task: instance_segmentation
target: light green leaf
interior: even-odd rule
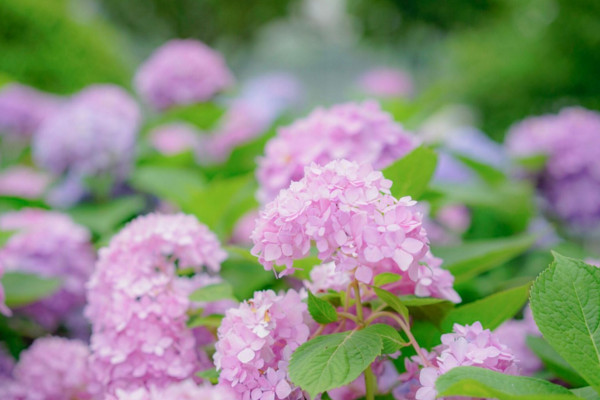
[[[525,304],[528,298],[530,284],[528,284],[496,293],[484,298],[456,308],[448,313],[441,324],[444,331],[451,331],[454,322],[462,325],[471,324],[477,321],[481,322],[484,329],[489,329],[494,330],[505,321],[514,317]]]
[[[0,231],[0,248],[3,247],[16,232],[17,231]]]
[[[307,391],[312,399],[319,393],[348,384],[357,378],[375,359],[381,353],[382,341],[379,335],[366,329],[319,336],[299,346],[292,355],[289,366],[289,372],[292,383]]]
[[[382,354],[392,354],[396,352],[409,344],[402,338],[397,330],[391,326],[384,324],[374,324],[367,328],[370,332],[374,332],[380,336],[383,344],[382,350]]]
[[[374,286],[379,287],[392,283],[399,281],[402,277],[403,276],[393,273],[386,272],[379,274],[374,277]]]
[[[226,111],[222,107],[212,102],[207,102],[203,103],[197,103],[190,105],[179,106],[170,109],[161,115],[158,120],[153,123],[154,126],[166,123],[185,121],[190,123],[202,130],[207,130],[215,125],[215,124],[224,113]]]
[[[455,277],[455,284],[462,283],[477,275],[496,267],[524,252],[532,246],[535,241],[535,236],[531,235],[521,235],[508,238],[485,240],[475,240],[456,246],[436,247],[432,250],[434,254],[444,260],[444,268],[449,270]]]
[[[60,289],[62,282],[59,278],[51,278],[41,277],[37,275],[28,273],[8,271],[4,274],[0,280],[5,292],[5,302],[8,307],[18,307],[27,305],[36,301],[50,296]]]
[[[600,268],[588,265],[582,261],[562,256],[553,252],[555,260],[535,281],[531,291],[531,306],[536,323],[547,341],[594,389],[600,393]]]
[[[380,299],[397,312],[402,315],[405,321],[408,321],[409,312],[407,308],[401,301],[397,296],[386,290],[376,287],[372,287],[375,293]]]
[[[326,324],[334,322],[338,320],[337,313],[334,307],[328,302],[317,297],[312,294],[312,292],[308,291],[308,310],[313,319],[317,322],[321,324]]]
[[[213,384],[217,384],[219,376],[219,373],[216,369],[216,368],[212,368],[207,370],[201,371],[196,373],[196,376],[208,381]]]
[[[490,184],[497,184],[506,181],[506,175],[502,172],[492,166],[479,161],[468,157],[463,155],[454,155],[458,159],[471,169],[484,181]]]
[[[114,199],[109,202],[100,204],[84,204],[78,205],[68,211],[71,217],[77,222],[89,228],[94,232],[100,235],[114,232],[118,227],[129,219],[140,213],[145,208],[145,199],[141,196],[130,196]]]
[[[580,398],[586,400],[600,400],[600,396],[592,387],[588,386],[579,388],[573,389],[571,389],[571,392]]]
[[[452,396],[465,396],[481,398],[492,398],[500,400],[574,400],[578,399],[567,389],[544,380],[526,377],[508,375],[482,368],[474,367],[456,367],[439,377],[436,382],[436,387],[439,397]]]
[[[391,193],[398,198],[406,196],[410,196],[417,199],[425,192],[429,182],[433,176],[437,163],[437,154],[429,148],[421,146],[409,153],[386,168],[382,171],[385,177],[393,182]]]
[[[213,314],[206,316],[196,315],[191,317],[187,323],[188,328],[193,328],[201,326],[212,328],[217,328],[220,326],[224,316],[219,314]]]
[[[553,373],[558,377],[575,387],[584,386],[587,384],[581,377],[542,337],[534,336],[527,336],[527,343],[528,346],[538,358],[540,358],[548,370]]]
[[[204,179],[198,171],[188,168],[164,166],[149,165],[137,167],[130,178],[131,185],[137,190],[151,194],[163,199],[171,202],[182,208],[188,207],[191,197],[199,194],[205,185]]]
[[[222,282],[220,283],[212,284],[200,288],[194,291],[189,297],[190,300],[196,302],[211,302],[219,300],[228,299],[235,299],[232,288],[230,284],[226,282]]]

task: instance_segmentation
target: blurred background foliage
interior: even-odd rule
[[[420,94],[442,87],[444,101],[459,102],[474,106],[482,129],[499,141],[513,122],[528,115],[556,111],[564,106],[579,104],[592,109],[600,109],[600,82],[597,78],[600,57],[600,2],[593,0],[279,0],[262,1],[174,0],[3,0],[0,4],[0,74],[56,93],[69,93],[93,82],[114,82],[129,86],[135,66],[158,45],[172,37],[195,37],[224,52],[236,75],[242,77],[267,65],[274,69],[288,69],[299,74],[312,93],[311,104],[339,101],[348,98],[349,79],[368,67],[381,64],[405,67],[414,74]]]

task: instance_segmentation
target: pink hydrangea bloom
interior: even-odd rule
[[[117,390],[115,395],[109,395],[103,400],[231,400],[234,395],[228,388],[220,386],[213,386],[207,385],[199,386],[192,380],[187,380],[180,382],[171,384],[163,388],[153,387],[149,389],[142,387],[130,391],[122,390]]]
[[[118,389],[132,390],[140,387],[154,385],[158,387],[189,378],[196,372],[211,367],[200,362],[194,332],[186,327],[189,312],[202,305],[192,303],[188,297],[196,289],[212,282],[203,275],[203,267],[212,272],[219,271],[221,262],[227,257],[215,235],[192,216],[181,214],[168,215],[151,214],[135,219],[113,238],[107,248],[101,249],[95,271],[88,284],[86,315],[92,323],[91,356],[92,369],[96,380],[109,394]],[[191,278],[178,275],[178,268],[190,268],[199,274]]]
[[[587,258],[586,260],[585,258],[585,262],[590,265],[597,266],[595,267],[600,267],[600,259],[591,258]]]
[[[13,381],[0,382],[0,393],[4,393],[5,388],[16,399],[29,400],[57,400],[74,399],[87,400],[93,398],[90,389],[90,375],[88,366],[89,350],[86,344],[80,341],[56,337],[45,337],[36,340],[30,347],[21,354],[20,359],[13,371]]]
[[[42,122],[57,111],[62,101],[57,97],[44,93],[38,91],[30,87],[18,84],[9,84],[0,89],[0,134],[7,134],[14,137],[23,137],[28,138],[34,133]]]
[[[91,236],[87,229],[73,222],[69,216],[60,213],[38,209],[23,209],[19,211],[6,213],[0,219],[0,230],[16,231],[0,251],[0,262],[6,270],[32,273],[46,277],[56,277],[62,280],[61,288],[51,296],[15,310],[31,317],[47,329],[54,330],[60,322],[65,322],[72,313],[78,312],[85,303],[85,290],[84,285],[93,271],[95,255],[90,242]]]
[[[28,167],[20,166],[17,166],[6,169],[0,173],[0,195],[11,196],[32,199],[36,199],[42,196],[50,182],[50,177],[45,174]]]
[[[261,201],[266,203],[274,198],[281,189],[288,187],[291,182],[302,178],[305,166],[313,162],[323,165],[335,159],[345,159],[362,163],[369,163],[378,169],[385,167],[403,156],[414,148],[417,143],[416,139],[404,130],[401,125],[394,121],[391,115],[381,110],[376,102],[368,101],[360,104],[350,103],[333,106],[329,109],[316,109],[308,117],[298,120],[291,125],[279,129],[277,136],[268,142],[265,149],[265,156],[258,160],[257,176],[260,186],[259,196]]]
[[[520,368],[522,375],[532,375],[541,369],[543,365],[541,361],[529,348],[526,343],[527,336],[542,336],[534,320],[530,307],[528,305],[524,311],[524,316],[522,320],[510,320],[505,322],[493,332],[499,341],[509,347],[515,356],[517,364]]]
[[[550,212],[565,221],[577,233],[593,231],[600,229],[600,113],[579,108],[562,109],[559,114],[528,118],[512,127],[506,141],[510,153],[517,157],[526,157],[540,154],[548,156],[545,168],[536,176],[538,187],[546,202]]]
[[[160,126],[152,130],[149,135],[151,144],[161,153],[167,155],[172,155],[184,152],[189,150],[194,151],[198,145],[200,138],[200,133],[193,125],[185,123],[173,123]]]
[[[351,273],[337,271],[334,261],[317,266],[313,267],[310,273],[310,281],[304,281],[304,286],[313,293],[327,293],[328,290],[339,291],[346,290],[351,281]]]
[[[497,337],[488,329],[483,329],[481,323],[476,322],[472,325],[464,325],[454,324],[453,333],[442,335],[442,344],[434,348],[432,353],[426,355],[433,366],[420,369],[419,382],[415,381],[416,366],[413,364],[420,364],[421,360],[417,356],[407,363],[410,367],[407,374],[401,377],[404,381],[420,387],[415,392],[414,388],[403,388],[405,398],[410,400],[409,394],[414,393],[416,400],[436,400],[437,392],[435,388],[435,382],[439,376],[458,366],[475,366],[507,374],[515,374],[519,372],[515,357],[510,349],[499,341]]]
[[[413,209],[416,202],[407,197],[397,200],[389,192],[392,182],[384,178],[381,172],[373,170],[370,165],[341,160],[331,162],[324,167],[314,164],[306,167],[304,177],[300,181],[292,183],[289,189],[282,190],[275,200],[266,205],[252,235],[254,246],[252,251],[267,270],[272,269],[274,264],[287,266],[282,275],[293,273],[293,260],[308,256],[312,241],[316,243],[319,258],[325,262],[334,261],[339,271],[353,271],[354,276],[361,282],[371,283],[374,276],[383,272],[406,273],[407,279],[416,280],[419,273],[419,263],[429,249],[426,233],[422,226],[421,215]]]
[[[370,70],[363,74],[359,80],[359,85],[362,91],[368,95],[385,98],[398,97],[408,97],[412,96],[414,89],[413,80],[407,72],[399,69],[394,68],[378,67]]]
[[[189,39],[185,40],[171,40],[155,51],[145,63],[141,65],[136,74],[134,82],[137,91],[142,98],[155,109],[163,110],[176,105],[183,105],[206,101],[233,83],[233,77],[220,54],[199,41]]]
[[[76,95],[54,115],[43,123],[34,136],[33,147],[34,159],[38,165],[57,175],[69,174],[79,178],[110,173],[117,182],[126,177],[131,166],[138,128],[140,121],[140,111],[134,100],[121,88],[111,85],[96,85],[87,88]]]
[[[309,318],[306,304],[302,302],[301,295],[293,290],[277,295],[274,291],[255,292],[254,297],[242,304],[237,308],[228,310],[218,330],[218,338],[214,357],[216,368],[220,371],[219,384],[226,387],[231,387],[236,393],[235,399],[246,400],[268,400],[281,399],[298,400],[303,398],[301,390],[293,385],[288,377],[287,365],[294,350],[309,339]]]

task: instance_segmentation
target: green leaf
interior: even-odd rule
[[[525,304],[528,298],[530,284],[528,284],[496,293],[484,298],[456,308],[448,313],[441,324],[444,331],[451,331],[454,323],[464,325],[480,321],[484,329],[494,330],[505,321],[514,317]]]
[[[272,286],[276,280],[273,271],[265,271],[264,267],[258,262],[257,258],[252,255],[248,249],[234,246],[228,246],[225,248],[229,255],[227,259],[222,263],[220,274],[224,279],[232,285],[235,296],[239,299],[244,299],[251,298],[255,291],[265,289]]]
[[[475,276],[500,265],[522,253],[531,247],[535,241],[536,237],[532,235],[520,235],[515,237],[486,240],[475,240],[456,246],[435,247],[433,250],[434,254],[444,260],[444,268],[449,270],[455,276],[455,284],[463,283]]]
[[[540,358],[548,370],[553,373],[558,377],[575,387],[584,386],[587,384],[581,377],[542,337],[534,336],[527,336],[527,343],[528,346],[538,358]]]
[[[575,259],[565,257],[557,253],[553,253],[555,260],[535,281],[531,291],[531,306],[536,323],[547,341],[596,391],[600,391],[600,269]]]
[[[544,380],[526,377],[508,375],[478,367],[456,367],[439,377],[436,382],[436,387],[439,397],[452,396],[465,396],[481,398],[492,398],[500,400],[576,400],[577,398],[567,389]]]
[[[190,123],[202,130],[207,130],[214,126],[219,119],[224,114],[225,110],[217,104],[210,102],[206,102],[204,103],[197,103],[190,105],[181,106],[170,109],[161,115],[159,119],[152,124],[154,126],[172,122],[182,121],[182,120]]]
[[[463,155],[456,155],[454,156],[471,169],[484,181],[490,184],[498,184],[506,181],[506,176],[504,173],[490,165],[481,162]]]
[[[56,292],[62,285],[62,281],[58,278],[51,278],[41,277],[37,275],[28,273],[8,271],[4,274],[0,280],[5,292],[5,302],[8,307],[18,307],[27,305],[36,301],[50,296]]]
[[[218,383],[219,373],[216,369],[217,368],[213,368],[198,372],[195,375],[203,379],[208,381],[213,384],[214,384]]]
[[[380,299],[397,312],[402,315],[405,321],[408,321],[408,317],[409,313],[408,309],[401,301],[397,296],[386,290],[376,287],[372,287],[375,293]]]
[[[400,301],[407,307],[411,316],[417,320],[427,320],[438,326],[444,318],[454,307],[454,303],[447,300],[436,298],[424,298],[411,295],[399,297]]]
[[[218,328],[221,324],[222,320],[225,316],[218,314],[210,314],[212,315],[205,316],[197,315],[193,316],[188,320],[187,324],[188,328],[193,328],[201,326],[212,328]]]
[[[130,182],[133,187],[140,191],[155,195],[161,199],[172,202],[182,208],[188,205],[192,196],[197,195],[205,185],[204,179],[198,171],[188,168],[148,165],[146,166],[140,166],[135,170],[130,178]]]
[[[230,284],[226,282],[219,283],[208,285],[200,288],[194,291],[189,297],[190,301],[201,302],[211,302],[219,300],[228,299],[235,299],[232,288]]]
[[[392,354],[396,352],[402,348],[408,345],[408,344],[400,335],[398,331],[391,326],[384,324],[375,324],[366,328],[371,332],[373,332],[379,335],[382,341],[383,346],[382,349],[382,354]]]
[[[437,163],[437,156],[435,152],[429,148],[421,146],[411,152],[389,166],[382,171],[385,177],[393,182],[391,189],[391,193],[397,198],[406,196],[410,196],[418,199],[425,191],[429,182],[433,176]]]
[[[515,160],[518,165],[522,167],[526,170],[532,172],[537,172],[542,170],[546,164],[548,159],[548,155],[542,154],[538,154],[533,156],[516,158]]]
[[[100,235],[111,233],[118,229],[120,225],[141,212],[146,205],[143,196],[131,196],[118,198],[106,203],[98,204],[93,204],[89,203],[78,205],[68,211],[71,217],[77,222],[88,227],[94,232]]]
[[[573,389],[571,389],[571,392],[577,396],[582,399],[589,400],[600,400],[600,395],[591,387],[589,386]]]
[[[16,231],[0,231],[0,248],[2,247],[6,244]]]
[[[379,274],[374,277],[374,286],[379,287],[392,283],[399,281],[402,277],[403,276],[393,273],[386,272]]]
[[[308,291],[308,310],[313,319],[317,322],[321,324],[326,324],[334,322],[338,320],[337,313],[334,307],[328,302],[317,297],[313,295],[311,291]]]
[[[367,329],[351,331],[329,335],[319,336],[299,346],[292,355],[289,366],[290,381],[304,390],[313,398],[319,393],[348,384],[357,378],[375,359],[381,353],[382,341],[379,335]]]

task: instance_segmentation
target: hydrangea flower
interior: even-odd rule
[[[0,250],[0,264],[3,264],[6,270],[32,273],[45,277],[56,277],[62,280],[61,288],[51,296],[15,310],[20,313],[30,316],[48,330],[54,330],[60,322],[65,322],[71,313],[75,313],[85,304],[85,290],[84,285],[93,271],[95,255],[90,242],[90,234],[87,229],[73,222],[69,216],[60,213],[38,209],[24,209],[6,213],[0,217],[0,230],[15,232]]]
[[[50,177],[45,174],[28,167],[22,166],[15,166],[0,172],[0,195],[8,196],[12,196],[30,199],[36,199],[42,196],[50,182]]]
[[[548,157],[545,167],[537,177],[538,187],[551,213],[566,222],[575,232],[579,233],[597,230],[600,225],[600,113],[579,108],[566,108],[556,115],[547,115],[529,118],[512,127],[506,141],[509,152],[515,157],[527,157],[540,154]]]
[[[30,87],[18,84],[10,84],[0,88],[0,134],[6,134],[16,138],[29,138],[37,129],[43,121],[57,112],[61,104],[61,100],[57,97],[44,93],[38,91]]]
[[[517,364],[520,368],[522,375],[532,375],[541,369],[543,365],[540,359],[531,351],[526,342],[527,336],[542,336],[533,318],[532,310],[528,305],[524,311],[523,319],[519,320],[513,319],[505,322],[494,331],[494,334],[499,341],[509,347],[513,352],[517,360]]]
[[[152,130],[149,134],[151,145],[161,153],[167,155],[172,155],[181,153],[189,150],[194,151],[198,145],[200,138],[200,133],[193,125],[181,122],[179,123],[173,123],[159,126]]]
[[[108,395],[104,400],[231,400],[233,395],[228,388],[220,386],[213,386],[207,385],[199,386],[191,380],[187,380],[180,382],[171,384],[163,388],[159,388],[153,387],[149,389],[142,387],[128,391],[118,389],[115,395]]]
[[[257,177],[260,185],[259,198],[265,203],[273,199],[281,189],[288,187],[291,182],[302,178],[305,166],[313,162],[323,165],[333,160],[340,159],[372,164],[374,168],[380,169],[400,158],[413,149],[417,143],[415,138],[409,134],[387,113],[381,110],[377,102],[367,101],[360,104],[348,103],[334,106],[329,109],[316,109],[308,117],[298,120],[291,125],[279,129],[276,137],[270,140],[265,147],[265,156],[258,160]]]
[[[217,272],[226,256],[214,234],[192,216],[181,214],[168,215],[151,214],[139,217],[130,223],[112,239],[108,247],[101,249],[95,271],[88,284],[86,315],[92,323],[91,360],[95,380],[110,394],[117,389],[132,390],[142,386],[155,386],[160,387],[189,378],[196,372],[212,366],[202,364],[196,351],[198,345],[193,331],[187,328],[188,313],[203,305],[193,303],[187,298],[194,290],[212,282],[203,275],[203,271]],[[198,274],[191,278],[177,274],[180,268],[193,270]]]
[[[301,295],[293,289],[278,295],[269,289],[268,291],[256,292],[253,298],[243,303],[238,307],[227,311],[218,332],[218,339],[214,359],[216,367],[220,371],[219,384],[226,387],[231,387],[236,394],[236,399],[245,400],[269,400],[280,399],[299,400],[303,398],[301,390],[293,385],[289,378],[287,368],[291,355],[295,349],[308,340],[309,334],[309,318],[306,304],[302,302]]]
[[[359,79],[359,87],[366,95],[385,98],[400,97],[411,97],[414,91],[414,84],[412,79],[407,72],[396,68],[378,67],[369,70],[362,75]]]
[[[325,262],[334,261],[339,271],[353,271],[354,277],[363,283],[371,283],[374,276],[383,272],[394,272],[407,275],[407,279],[416,280],[419,274],[419,263],[426,254],[429,248],[426,233],[422,226],[422,217],[414,208],[416,202],[407,197],[396,200],[389,192],[392,182],[384,178],[381,172],[373,170],[370,165],[341,160],[331,162],[325,166],[313,164],[305,168],[304,178],[291,184],[289,189],[282,190],[275,200],[268,204],[262,212],[252,235],[254,245],[252,252],[268,271],[276,264],[287,266],[281,275],[293,273],[293,260],[308,256],[312,241],[316,243],[319,259]]]
[[[141,65],[136,74],[134,84],[138,93],[149,105],[158,110],[163,110],[176,105],[183,105],[206,101],[233,83],[233,77],[221,55],[204,44],[195,40],[187,39],[185,40],[171,40],[155,51],[145,63]]]
[[[44,337],[36,340],[27,350],[23,351],[13,371],[13,380],[0,380],[0,393],[8,393],[8,399],[31,400],[53,400],[76,399],[86,400],[94,398],[90,389],[90,377],[88,365],[89,350],[86,344],[77,340],[54,337]]]
[[[458,366],[475,366],[507,374],[517,374],[519,370],[516,362],[516,358],[510,349],[499,341],[497,337],[488,329],[483,329],[480,321],[473,324],[462,326],[458,324],[454,324],[452,333],[442,335],[442,344],[434,348],[432,352],[426,355],[432,366],[423,368],[419,371],[418,366],[422,362],[417,356],[407,361],[407,373],[400,377],[407,385],[399,387],[394,393],[398,394],[402,393],[405,399],[414,399],[409,395],[414,394],[416,400],[436,400],[437,392],[435,388],[435,382],[439,376]],[[415,378],[418,372],[418,383]]]
[[[314,267],[310,272],[310,281],[304,280],[304,286],[313,293],[327,293],[329,290],[338,291],[346,290],[351,281],[351,274],[347,273],[341,273],[337,270],[334,262],[330,262]]]
[[[57,175],[72,174],[78,177],[94,176],[99,174],[110,173],[118,180],[125,178],[131,165],[138,127],[140,122],[140,112],[138,106],[128,94],[117,86],[109,85],[97,85],[86,88],[76,95],[51,118],[47,119],[36,133],[33,143],[34,159],[38,165]]]

